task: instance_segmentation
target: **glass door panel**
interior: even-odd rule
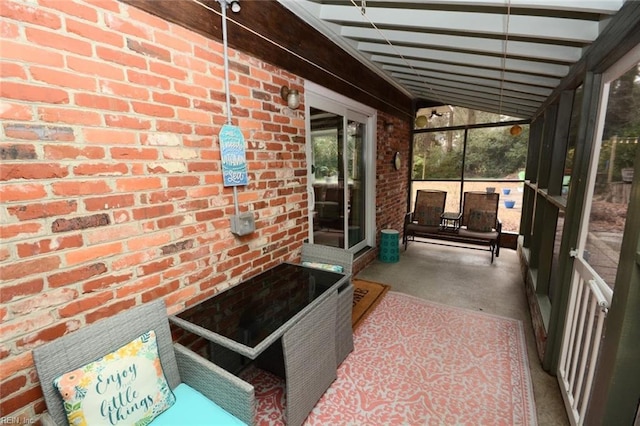
[[[365,177],[364,145],[366,124],[349,119],[347,127],[347,143],[346,152],[348,189],[346,194],[348,203],[348,224],[347,243],[349,248],[353,247],[365,240],[365,190],[366,186]]]
[[[344,170],[342,156],[344,151],[343,136],[343,130],[344,116],[312,107],[310,110],[311,114],[311,175],[314,200],[312,208],[313,243],[344,248],[344,208],[345,204],[344,187]]]

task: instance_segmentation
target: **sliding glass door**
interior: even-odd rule
[[[307,138],[308,150],[308,167],[310,203],[310,241],[317,244],[350,249],[356,251],[366,246],[370,237],[376,232],[367,230],[373,222],[367,213],[367,193],[374,193],[370,186],[373,181],[368,175],[372,172],[366,164],[371,164],[369,158],[373,144],[371,136],[367,134],[371,117],[346,107],[338,102],[307,94],[309,129]]]

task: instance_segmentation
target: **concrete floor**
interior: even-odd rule
[[[489,252],[470,249],[455,248],[438,245],[414,242],[409,244],[407,251],[401,248],[399,263],[383,263],[377,260],[357,274],[358,278],[392,285],[391,290],[401,292],[436,302],[521,320],[524,326],[527,348],[538,418],[538,424],[542,426],[561,425],[569,425],[556,377],[550,375],[543,370],[536,352],[531,321],[526,300],[523,278],[521,274],[517,255],[514,250],[502,249],[498,258],[491,265]]]

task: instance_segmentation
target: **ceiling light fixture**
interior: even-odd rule
[[[523,128],[519,125],[515,125],[510,128],[510,134],[513,136],[517,136],[521,134],[523,130]]]
[[[282,86],[280,93],[282,98],[286,101],[289,108],[292,109],[297,109],[300,104],[300,98],[299,91],[295,89],[291,89],[286,86]]]

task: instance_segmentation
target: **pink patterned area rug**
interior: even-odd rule
[[[389,292],[354,334],[354,350],[338,369],[338,377],[320,400],[307,419],[306,425],[537,425],[536,414],[522,323],[518,320],[442,305],[395,292]],[[258,402],[257,425],[284,425],[285,392],[283,380],[261,370],[249,369],[242,377],[254,385]]]

